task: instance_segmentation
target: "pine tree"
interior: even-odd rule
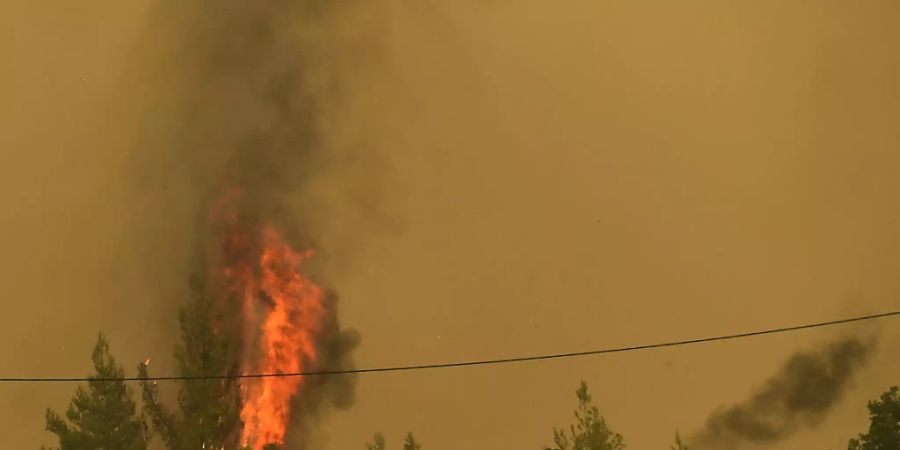
[[[60,450],[143,450],[147,449],[148,435],[147,430],[142,420],[136,415],[136,405],[130,388],[121,379],[125,373],[109,352],[109,344],[101,332],[93,349],[92,359],[96,374],[89,378],[87,389],[83,386],[78,387],[65,415],[69,423],[49,408],[46,413],[46,430],[58,436]]]
[[[675,444],[671,446],[671,450],[689,450],[689,448],[684,443],[681,438],[680,434],[676,432],[675,440]]]
[[[405,440],[403,450],[421,450],[421,445],[415,439],[411,432],[407,434]]]
[[[604,418],[600,415],[597,407],[593,403],[586,384],[583,380],[576,392],[579,404],[575,412],[577,424],[570,426],[568,436],[563,429],[554,429],[554,441],[557,447],[549,447],[545,450],[621,450],[625,448],[622,436],[611,431],[608,427]]]
[[[156,383],[148,379],[148,364],[144,363],[139,366],[145,411],[152,421],[153,427],[170,450],[182,450],[236,448],[241,426],[239,389],[236,378],[191,379],[183,380],[178,398],[179,414],[174,413],[160,402]],[[193,277],[191,284],[193,300],[180,314],[182,340],[174,349],[180,375],[186,377],[237,375],[238,366],[227,336],[222,335],[216,331],[216,325],[221,319],[221,313],[198,280]]]
[[[373,443],[367,443],[367,450],[386,450],[385,439],[384,435],[380,433],[376,433],[373,438]]]
[[[366,445],[367,450],[386,450],[386,443],[384,435],[380,433],[376,433],[373,438],[373,442]],[[414,436],[411,432],[406,435],[403,450],[421,450],[421,444],[415,440]]]

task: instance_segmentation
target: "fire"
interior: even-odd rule
[[[323,290],[299,271],[299,265],[311,256],[312,252],[297,253],[274,230],[266,229],[263,233],[264,245],[259,258],[260,273],[259,288],[271,304],[262,322],[260,338],[260,355],[252,369],[262,373],[291,373],[302,372],[307,364],[316,360],[315,336],[324,312],[323,302],[324,296]],[[241,415],[244,425],[241,442],[257,450],[270,443],[282,444],[290,411],[290,399],[299,392],[302,385],[303,377],[269,377],[252,381],[246,385],[242,393],[243,405]],[[245,299],[246,303],[257,299]]]
[[[301,272],[300,265],[313,256],[312,251],[295,251],[273,227],[242,223],[231,204],[239,197],[240,193],[228,193],[214,208],[214,217],[226,230],[220,246],[226,289],[231,297],[239,300],[243,341],[241,365],[244,373],[295,373],[304,371],[317,361],[316,340],[325,313],[323,289]],[[291,399],[300,393],[303,386],[303,378],[298,376],[245,379],[241,387],[241,418],[243,422],[239,443],[254,450],[260,450],[267,444],[283,445],[291,410]]]

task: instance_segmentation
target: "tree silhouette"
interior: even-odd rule
[[[386,441],[384,435],[380,433],[376,433],[373,438],[373,442],[366,444],[367,450],[386,450]],[[411,432],[406,434],[403,450],[421,450],[421,444],[415,440],[414,436]]]
[[[554,437],[555,447],[546,447],[546,450],[621,450],[625,448],[622,436],[610,430],[604,419],[600,414],[598,408],[592,404],[592,398],[589,394],[587,384],[583,380],[576,392],[579,405],[575,412],[576,423],[570,426],[568,435],[564,429],[554,429]]]
[[[376,433],[373,438],[373,443],[366,443],[367,450],[386,450],[385,441],[385,437],[380,433]]]
[[[136,405],[130,388],[121,379],[125,374],[109,351],[109,345],[104,335],[100,333],[93,350],[92,359],[96,373],[90,377],[87,388],[79,386],[65,414],[68,423],[58,414],[50,409],[46,410],[46,430],[58,436],[60,450],[143,450],[147,448],[148,434],[142,419],[136,415]]]
[[[421,450],[421,445],[415,439],[411,432],[407,434],[405,440],[403,450]]]
[[[239,386],[236,378],[222,379],[193,379],[183,380],[178,397],[179,414],[175,414],[159,401],[157,385],[148,379],[148,363],[142,363],[138,368],[141,381],[145,411],[152,421],[153,427],[170,450],[182,450],[236,448],[241,427]],[[239,367],[229,342],[232,340],[216,331],[216,324],[221,318],[221,313],[198,280],[194,277],[191,281],[193,300],[182,312],[180,318],[182,338],[175,350],[180,376],[191,377],[237,375]]]
[[[895,385],[881,395],[880,399],[869,402],[868,407],[870,415],[870,426],[868,432],[859,435],[858,439],[851,439],[848,445],[848,450],[881,450],[900,449],[900,391]]]
[[[675,441],[675,443],[671,446],[671,450],[689,450],[689,449],[684,443],[681,438],[680,434],[676,432]]]

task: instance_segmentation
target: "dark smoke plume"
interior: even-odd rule
[[[153,168],[160,168],[162,173],[178,172],[177,180],[171,182],[180,194],[176,200],[187,203],[171,210],[191,212],[195,272],[206,273],[226,260],[239,260],[253,254],[254,244],[252,237],[245,247],[221,248],[222,231],[210,216],[216,204],[231,191],[240,193],[229,202],[236,222],[252,230],[258,224],[272,225],[282,231],[296,249],[318,247],[317,233],[328,208],[307,187],[328,176],[350,159],[374,161],[368,152],[334,145],[331,137],[341,129],[336,117],[342,95],[341,82],[347,71],[338,51],[347,41],[337,19],[352,18],[356,9],[352,2],[315,0],[221,0],[214,2],[161,0],[150,13],[150,22],[140,49],[146,79],[155,80],[146,88],[153,93],[145,106],[145,124],[139,132],[146,138],[134,161],[145,185],[155,184]],[[311,378],[306,382],[292,420],[306,428],[328,406],[346,408],[354,399],[354,376]],[[327,312],[319,342],[317,370],[353,369],[352,352],[361,340],[355,331],[342,329],[337,314],[337,297],[331,293],[326,300]],[[295,439],[294,446],[304,448],[307,437],[300,440],[289,433],[288,440]],[[320,273],[312,273],[317,282],[327,284]],[[170,211],[153,211],[156,216]]]
[[[287,435],[286,448],[311,448],[310,442],[314,437],[316,421],[330,407],[341,409],[348,409],[355,402],[355,389],[356,375],[315,376],[306,378],[304,382],[304,395],[294,399],[292,403],[292,411],[302,411],[302,415],[295,416],[291,422],[294,433]],[[326,319],[325,332],[319,338],[319,364],[311,369],[317,371],[337,371],[355,368],[351,352],[360,342],[360,335],[352,330],[341,330],[335,315],[331,315]],[[335,310],[337,297],[330,292],[326,300],[329,310]]]
[[[141,142],[132,162],[143,186],[155,188],[163,176],[170,184],[167,189],[179,193],[170,200],[189,203],[177,209],[192,211],[198,223],[195,232],[201,239],[207,235],[205,211],[228,188],[242,191],[239,210],[247,220],[263,219],[279,228],[299,247],[316,246],[338,201],[346,208],[359,208],[368,228],[376,228],[388,221],[378,209],[384,172],[390,171],[383,157],[365,140],[363,113],[348,112],[347,100],[362,95],[361,80],[370,73],[379,54],[374,21],[358,19],[371,14],[356,0],[220,0],[213,2],[158,0],[140,46],[135,53],[142,58],[139,79],[148,80],[147,85],[135,87],[149,92],[138,133]]]
[[[733,450],[749,445],[770,444],[788,437],[804,428],[813,428],[820,424],[832,407],[836,405],[850,386],[855,373],[866,364],[874,344],[855,337],[849,337],[831,342],[816,350],[799,352],[790,357],[776,375],[769,379],[759,391],[741,403],[715,412],[708,418],[705,428],[692,439],[691,447],[703,450]]]

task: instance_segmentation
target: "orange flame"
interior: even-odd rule
[[[273,230],[265,229],[262,236],[263,244],[259,260],[259,288],[271,303],[260,328],[259,357],[251,366],[253,371],[265,373],[291,373],[302,372],[307,365],[316,360],[315,338],[324,312],[323,289],[300,273],[299,266],[302,262],[312,256],[312,252],[297,253]],[[283,444],[290,411],[290,399],[300,391],[303,379],[296,377],[269,377],[256,380],[246,384],[242,392],[243,405],[241,415],[244,425],[240,441],[255,450],[260,450],[266,444]],[[261,300],[255,296],[246,296],[245,301],[245,310]]]
[[[236,206],[243,194],[239,189],[228,189],[210,207],[210,220],[225,233],[219,243],[227,293],[231,298],[240,299],[241,324],[243,328],[242,369],[245,373],[295,373],[303,371],[316,362],[316,340],[325,312],[323,289],[301,273],[299,266],[313,255],[312,251],[296,252],[278,232],[269,227],[258,228],[254,224],[243,222]],[[248,379],[241,386],[241,418],[243,422],[240,438],[241,445],[260,450],[267,444],[283,445],[286,430],[290,417],[290,402],[301,390],[304,378],[297,376]]]

